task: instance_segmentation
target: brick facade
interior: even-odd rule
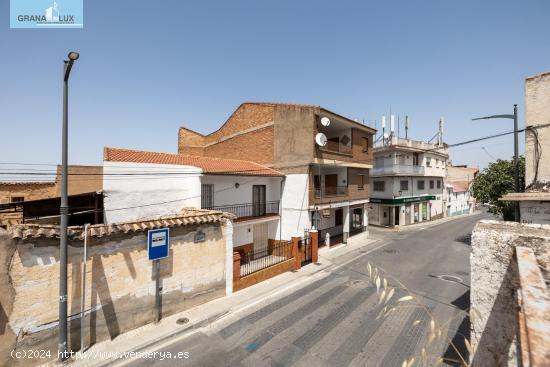
[[[183,127],[179,129],[178,152],[182,154],[197,155],[211,157],[230,158],[253,161],[258,163],[267,164],[273,163],[273,145],[274,141],[273,122],[273,116],[274,106],[269,104],[260,104],[242,103],[218,130],[208,135],[203,135]]]

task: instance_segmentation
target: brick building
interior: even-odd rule
[[[365,205],[369,198],[368,181],[369,170],[372,166],[372,148],[374,129],[318,106],[277,103],[246,102],[240,105],[220,128],[211,134],[204,135],[184,127],[180,128],[178,146],[179,153],[211,157],[240,159],[257,162],[285,173],[281,202],[282,214],[280,231],[283,239],[288,240],[292,236],[314,227],[321,230],[320,237],[322,241],[328,235],[346,242],[351,233],[362,232],[366,229],[368,222]],[[327,140],[323,146],[316,144],[316,138],[321,132]],[[321,124],[322,118],[329,123]]]

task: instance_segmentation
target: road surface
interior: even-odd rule
[[[453,340],[462,354],[466,354],[462,335],[468,333],[469,326],[465,311],[469,305],[469,273],[470,233],[477,221],[489,215],[477,214],[454,219],[435,225],[419,226],[400,232],[372,229],[373,236],[380,238],[385,246],[368,254],[364,251],[355,254],[351,262],[328,272],[326,276],[282,295],[271,303],[247,310],[247,314],[224,318],[211,327],[163,347],[160,351],[172,353],[187,352],[190,358],[182,360],[143,360],[142,365],[215,366],[297,366],[317,367],[326,366],[368,366],[401,367],[404,360],[414,357],[416,361],[423,358],[422,348],[426,350],[427,365],[433,365],[439,357],[459,359],[448,341]],[[378,304],[383,282],[378,292],[368,273],[368,263],[388,277],[388,289],[395,286],[397,290],[388,304],[388,309],[397,306],[388,316],[379,317],[383,306]],[[396,302],[407,295],[416,296],[412,301]],[[435,337],[430,337],[432,318],[435,325]]]

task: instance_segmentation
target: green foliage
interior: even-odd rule
[[[477,201],[490,204],[489,212],[496,215],[502,216],[504,220],[514,220],[514,203],[502,201],[497,200],[506,193],[515,192],[514,185],[514,167],[513,160],[499,160],[492,163],[484,171],[476,177],[472,185],[472,193]],[[525,158],[521,156],[519,162],[520,192],[524,191],[525,183]]]

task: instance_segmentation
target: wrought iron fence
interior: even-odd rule
[[[268,201],[268,202],[237,204],[220,206],[213,206],[203,209],[208,209],[217,210],[234,214],[236,218],[243,217],[255,217],[268,215],[279,214],[279,201]]]
[[[289,241],[281,241],[267,247],[267,248],[244,253],[241,257],[240,268],[240,276],[245,276],[270,267],[287,260],[293,257],[292,250],[292,243]]]

